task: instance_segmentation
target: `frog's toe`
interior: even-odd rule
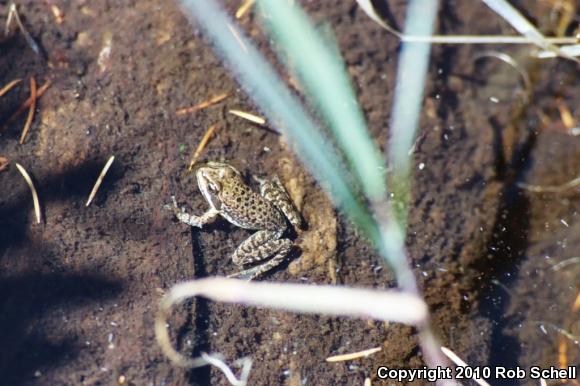
[[[255,270],[250,269],[248,270],[247,270],[232,274],[227,276],[229,278],[233,278],[243,280],[250,281],[255,278],[258,274]]]
[[[185,213],[185,208],[182,207],[180,208],[177,203],[175,196],[171,196],[172,202],[172,204],[166,204],[164,207],[170,210],[171,210],[178,216],[183,213]]]

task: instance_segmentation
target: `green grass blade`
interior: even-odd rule
[[[428,66],[431,43],[419,42],[404,42],[402,48],[398,68],[391,127],[391,139],[389,145],[389,158],[392,174],[389,180],[394,200],[394,209],[401,227],[405,227],[408,209],[408,202],[412,178],[410,152],[416,136],[422,104],[423,94]],[[404,34],[410,36],[431,36],[437,11],[437,1],[422,1],[414,0],[409,3]]]
[[[291,58],[292,67],[288,68],[297,74],[309,96],[336,137],[338,144],[345,153],[357,176],[367,196],[372,200],[384,199],[386,192],[386,179],[384,173],[384,160],[368,133],[366,123],[347,75],[337,47],[332,39],[324,39],[310,22],[305,14],[299,6],[288,1],[272,0],[258,0],[269,28],[273,33],[276,42],[283,55]]]

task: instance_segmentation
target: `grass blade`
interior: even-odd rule
[[[261,10],[264,12],[267,25],[275,37],[277,44],[291,60],[292,64],[289,69],[297,74],[308,95],[334,134],[340,147],[345,153],[358,178],[360,184],[368,197],[372,200],[379,200],[385,198],[386,190],[383,159],[368,133],[366,123],[349,80],[345,72],[345,68],[334,41],[322,38],[299,6],[288,1],[270,0],[257,0]]]

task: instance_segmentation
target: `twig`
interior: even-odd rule
[[[224,374],[230,383],[235,386],[246,386],[248,378],[252,363],[251,359],[247,358],[243,358],[237,361],[242,361],[242,374],[238,380],[233,373],[230,367],[226,365],[219,355],[215,354],[211,355],[201,351],[200,355],[207,363],[215,366],[219,368]]]
[[[557,271],[566,266],[574,264],[580,264],[580,257],[573,257],[562,261],[556,264],[551,267],[552,270]]]
[[[466,362],[465,362],[457,355],[452,351],[449,349],[445,347],[441,347],[441,351],[453,362],[458,366],[464,367],[468,366]],[[482,386],[489,386],[491,385],[484,380],[475,377],[471,378],[478,384]]]
[[[9,159],[3,156],[0,156],[0,172],[4,171],[8,166],[9,164]]]
[[[553,186],[546,186],[530,185],[523,183],[518,183],[517,186],[528,191],[536,193],[558,193],[575,187],[580,186],[580,176],[570,181],[561,185]]]
[[[183,115],[198,111],[220,102],[230,96],[230,93],[224,93],[213,97],[210,99],[193,106],[176,110],[176,115]]]
[[[567,340],[562,337],[559,338],[558,351],[558,363],[560,368],[566,368],[568,367],[567,346]]]
[[[59,7],[58,6],[54,4],[50,4],[51,10],[55,18],[56,23],[58,24],[62,24],[64,20],[63,14]]]
[[[532,90],[532,83],[529,75],[525,68],[519,63],[511,56],[505,53],[497,51],[491,50],[489,51],[485,51],[480,54],[476,55],[475,60],[489,57],[498,59],[511,66],[519,73],[523,81],[526,93],[526,97],[528,100]]]
[[[6,121],[5,126],[9,124],[15,120],[16,119],[25,111],[31,106],[32,102],[32,98],[30,96],[19,108],[10,118]],[[36,99],[40,98],[45,92],[48,88],[50,86],[51,82],[50,80],[47,80],[44,85],[39,88],[38,89],[36,93]]]
[[[576,345],[580,347],[580,342],[579,344],[580,337],[579,337],[564,329],[550,322],[538,320],[530,320],[524,323],[530,323],[539,325],[543,332],[547,334],[544,326],[548,326],[560,334],[564,337],[568,339]]]
[[[561,120],[565,128],[569,130],[573,129],[576,126],[573,115],[568,107],[562,100],[558,100],[557,104],[559,112],[560,112]]]
[[[16,79],[10,82],[0,90],[0,97],[1,97],[17,85],[23,80],[21,79]]]
[[[571,45],[564,45],[559,47],[559,51],[571,57],[580,56],[580,44],[573,44]],[[558,56],[556,52],[544,50],[536,53],[535,56],[541,59],[553,58]]]
[[[533,44],[545,50],[554,52],[555,54],[566,57],[569,59],[576,61],[576,59],[568,56],[560,51],[558,47],[546,40],[546,39],[536,27],[531,23],[512,5],[506,0],[482,0],[485,4],[511,25],[515,29],[520,33],[531,40]]]
[[[260,125],[264,125],[267,123],[266,122],[265,118],[246,112],[238,110],[229,110],[229,114],[230,113],[239,117]]]
[[[30,95],[31,103],[28,115],[21,136],[19,143],[22,145],[26,138],[28,132],[32,123],[36,106],[37,94],[37,88],[35,79],[32,76],[30,79]]]
[[[419,42],[437,44],[530,44],[536,41],[526,36],[487,35],[438,35],[416,36],[404,34],[394,28],[384,21],[375,10],[371,0],[357,0],[358,4],[369,17],[391,33],[403,41],[408,42]],[[577,42],[577,38],[573,37],[544,37],[545,41],[554,44],[572,44]]]
[[[114,156],[111,156],[103,168],[97,180],[96,181],[94,186],[85,205],[87,207],[89,206],[96,194],[106,174],[113,162],[115,158]]]
[[[192,156],[192,158],[190,162],[188,167],[188,171],[192,170],[199,157],[205,148],[210,139],[215,131],[217,127],[217,123],[209,127],[204,134],[195,151]]]
[[[17,11],[15,3],[11,3],[9,10],[7,22],[6,21],[5,35],[8,35],[9,28],[12,18],[15,20],[20,30],[31,49],[38,55],[42,55],[40,49],[38,45],[24,26]]]
[[[255,0],[245,0],[245,1],[237,10],[235,14],[236,19],[240,19],[252,6],[255,2]]]
[[[327,362],[336,362],[352,360],[360,358],[366,357],[382,350],[382,348],[380,347],[376,347],[374,348],[368,349],[361,351],[352,353],[344,354],[328,357],[326,359]]]
[[[39,200],[37,192],[31,178],[27,172],[19,163],[15,163],[16,167],[23,177],[28,185],[31,191],[33,200],[34,209],[38,225],[41,223],[42,219]]]

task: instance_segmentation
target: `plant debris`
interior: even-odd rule
[[[37,94],[37,88],[35,79],[32,76],[30,79],[30,98],[31,102],[29,112],[23,129],[19,143],[23,144],[26,138],[28,132],[32,123],[36,106]]]
[[[28,185],[31,191],[32,195],[35,214],[38,225],[41,223],[42,219],[39,200],[37,192],[32,180],[28,173],[19,163],[15,163],[16,167],[23,177]]]
[[[327,362],[336,362],[352,360],[367,357],[382,350],[382,347],[376,347],[374,348],[368,349],[357,352],[352,353],[344,354],[328,357],[326,359]]]
[[[239,117],[260,125],[265,125],[266,123],[266,119],[260,116],[239,110],[229,110],[229,114],[230,113]]]
[[[98,178],[97,179],[93,188],[85,205],[87,207],[88,207],[94,198],[105,176],[113,162],[115,158],[114,156],[111,156],[103,168]]]
[[[29,108],[33,102],[32,97],[29,97],[18,109],[6,122],[5,125],[9,124],[15,120],[25,111]],[[45,92],[49,87],[51,85],[51,81],[47,80],[44,85],[39,88],[38,89],[36,93],[36,99],[40,98]]]
[[[188,171],[192,170],[199,157],[205,148],[210,139],[214,133],[217,127],[217,123],[209,127],[204,134],[195,151],[190,162],[188,167]]]
[[[230,96],[230,93],[224,93],[213,97],[210,99],[190,107],[181,108],[176,111],[176,115],[183,115],[187,114],[201,110],[218,103]]]
[[[21,79],[16,79],[10,82],[1,89],[0,90],[0,97],[2,97],[4,95],[17,85],[23,80]]]

